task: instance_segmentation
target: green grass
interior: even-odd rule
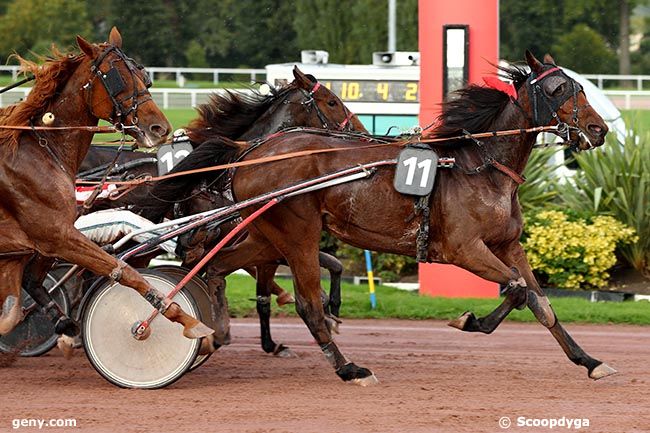
[[[388,318],[411,319],[432,319],[449,320],[457,317],[465,311],[469,310],[480,316],[484,315],[492,311],[500,301],[496,299],[480,299],[436,298],[420,296],[416,293],[402,291],[384,286],[376,287],[378,306],[374,311],[370,308],[367,286],[344,283],[342,289],[342,300],[341,317],[346,318]],[[604,302],[592,303],[581,299],[555,298],[551,301],[559,319],[564,322],[593,323],[617,323],[643,325],[650,325],[650,304],[646,302]],[[248,276],[232,275],[228,277],[228,287],[227,291],[231,315],[238,317],[256,316],[254,297],[255,293],[254,280]],[[508,316],[508,320],[523,322],[532,322],[537,321],[528,309],[521,311],[515,310]],[[273,314],[281,316],[297,316],[293,305],[278,307],[273,300]],[[275,279],[284,288],[292,291],[292,281],[285,279]],[[328,288],[329,282],[324,281],[323,286]]]
[[[650,128],[650,110],[621,110],[623,118],[626,123],[626,127],[629,129],[634,129],[638,131],[649,130]]]

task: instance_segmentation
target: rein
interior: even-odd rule
[[[155,182],[172,178],[234,168],[261,164],[311,155],[351,150],[360,150],[390,146],[395,147],[402,147],[412,142],[412,139],[376,143],[352,148],[348,147],[339,147],[324,149],[305,150],[244,161],[230,163],[158,176],[126,181],[105,181],[106,184],[119,185],[118,190],[113,191],[119,195],[110,198],[118,198],[134,188],[145,183]],[[417,141],[424,143],[438,143],[452,140],[473,139],[503,136],[540,132],[556,132],[560,129],[557,125],[524,129],[518,129],[472,134],[465,134],[455,137],[431,139],[418,139]],[[76,185],[99,185],[99,181],[91,181],[77,180]],[[491,164],[501,172],[500,163]],[[328,131],[314,130],[325,134]],[[303,128],[296,131],[305,131]]]

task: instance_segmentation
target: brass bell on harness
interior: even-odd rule
[[[42,123],[47,126],[51,125],[54,123],[55,119],[55,117],[53,113],[51,112],[46,112],[42,117]]]

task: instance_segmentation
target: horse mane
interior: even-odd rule
[[[35,76],[35,83],[25,100],[3,109],[0,113],[0,123],[4,125],[19,126],[28,126],[31,119],[45,111],[52,100],[62,88],[85,57],[83,54],[65,54],[53,46],[49,56],[39,56],[36,60],[43,63],[41,64],[26,59],[15,53],[11,56],[19,61],[21,72],[26,75],[30,73]],[[20,136],[23,131],[6,129],[0,131],[0,140],[6,142],[14,151],[18,145]]]
[[[208,172],[169,178],[157,183],[140,203],[134,207],[133,211],[154,222],[161,221],[167,212],[181,197],[185,197],[188,192],[204,178],[212,181],[225,172],[221,170],[217,172],[212,171]],[[186,157],[179,162],[169,173],[170,174],[224,164],[232,162],[244,148],[228,138],[222,137],[215,137],[199,145]]]
[[[488,87],[473,84],[454,92],[455,98],[448,100],[442,104],[442,113],[436,120],[436,127],[432,135],[436,138],[442,138],[460,135],[465,131],[472,133],[486,132],[510,101],[509,96],[502,91]],[[524,84],[529,75],[523,66],[512,65],[508,66],[497,66],[500,77],[511,80],[517,91]]]
[[[242,135],[251,125],[265,113],[274,102],[280,98],[284,98],[288,92],[296,88],[295,84],[291,83],[277,90],[271,95],[263,95],[254,89],[249,93],[235,92],[227,89],[222,93],[215,93],[210,96],[208,104],[201,104],[197,109],[199,117],[192,120],[186,130],[189,137],[194,143],[202,143],[218,136],[236,139]]]

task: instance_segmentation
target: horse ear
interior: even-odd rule
[[[295,80],[296,83],[302,87],[306,89],[310,89],[311,88],[313,84],[311,80],[296,66],[294,66],[293,73]]]
[[[527,49],[525,54],[527,63],[530,67],[533,72],[537,73],[541,73],[543,70],[543,64],[528,50]]]
[[[122,38],[120,33],[117,28],[117,27],[113,26],[110,32],[108,41],[109,43],[117,48],[121,48],[122,46]]]
[[[76,37],[77,43],[82,52],[86,54],[87,56],[91,58],[95,58],[97,54],[97,47],[93,44],[87,41],[82,37],[78,35]]]
[[[551,64],[556,65],[556,64],[553,58],[549,53],[545,54],[543,59],[543,63],[547,64]]]

